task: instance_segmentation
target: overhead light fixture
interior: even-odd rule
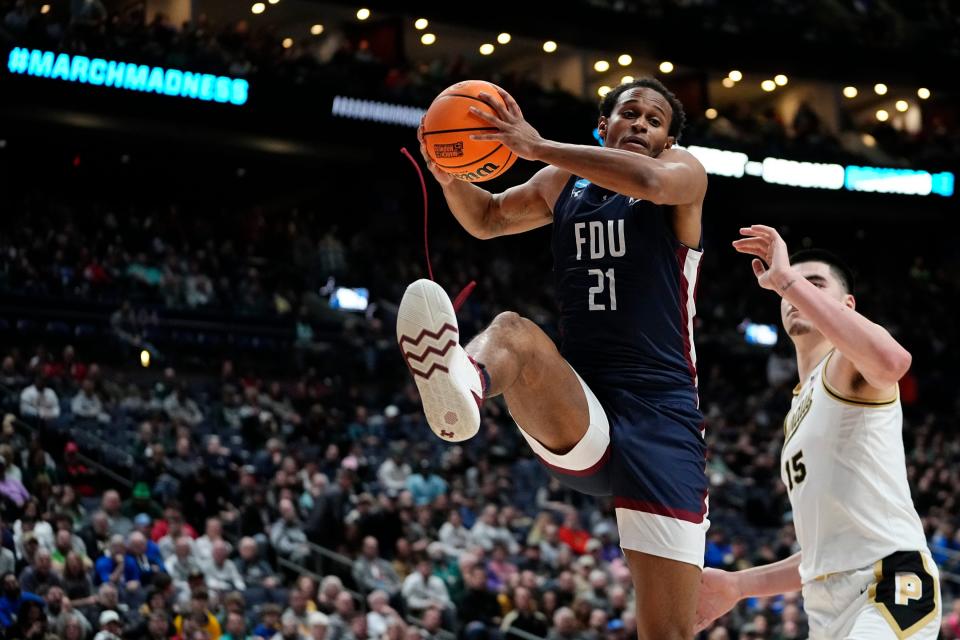
[[[845,86],[842,92],[844,96],[849,99],[855,98],[858,94],[857,88],[853,86]]]
[[[774,77],[774,82],[779,86],[784,86],[788,83],[788,79],[786,75],[783,74],[779,74]]]
[[[874,85],[874,90],[877,95],[885,95],[888,91],[888,86],[882,83],[878,83]]]
[[[543,42],[542,48],[544,52],[551,53],[557,51],[557,42],[550,40]]]
[[[608,71],[610,66],[608,61],[604,60],[599,60],[594,63],[594,67],[595,71],[602,73]]]
[[[629,66],[633,61],[632,57],[628,54],[621,54],[618,58],[618,63],[622,66]]]
[[[769,92],[773,92],[776,88],[776,83],[772,80],[768,79],[761,82],[761,87],[764,91]]]
[[[885,109],[881,109],[876,112],[876,119],[881,122],[886,122],[889,118],[889,114]]]
[[[604,85],[598,88],[598,94],[602,97],[606,96],[611,90],[611,87],[607,86],[608,85]]]
[[[293,39],[288,37],[282,41],[282,44],[283,48],[288,49],[292,47],[294,43]]]
[[[360,8],[356,13],[357,19],[362,21],[366,20],[370,17],[371,13],[369,9],[365,8]]]
[[[268,0],[269,4],[274,5],[278,4],[280,0]]]
[[[414,23],[414,27],[418,30],[422,30],[426,29],[430,22],[425,18],[418,18]]]
[[[924,100],[929,99],[931,95],[930,89],[924,88],[918,88],[917,93],[918,97]]]
[[[266,5],[262,2],[258,2],[253,4],[250,11],[254,14],[261,14],[266,10]]]
[[[731,70],[727,77],[734,82],[738,82],[742,80],[743,76],[742,72],[738,70]]]
[[[705,113],[706,118],[712,120],[717,118],[718,116],[718,111],[714,108],[711,107],[706,110]]]
[[[904,100],[898,100],[895,104],[895,108],[900,112],[904,112],[908,111],[909,107],[909,103]]]
[[[494,45],[490,43],[483,43],[479,48],[479,53],[484,56],[489,55],[493,53],[495,49]]]
[[[41,14],[45,14],[49,13],[51,8],[49,4],[45,4],[41,6],[40,12]]]
[[[315,24],[311,26],[310,33],[313,35],[318,35],[322,34],[324,30],[324,26],[321,24]]]
[[[506,32],[501,32],[497,37],[497,42],[504,45],[509,43],[512,39],[510,34]]]
[[[635,78],[631,75],[624,75],[621,79],[621,84],[625,84],[633,82]]]
[[[726,88],[731,88],[735,86],[736,85],[736,81],[729,77],[726,77],[721,80],[722,85]]]
[[[420,39],[421,43],[428,46],[433,44],[436,42],[436,38],[435,34],[431,33],[423,33]]]
[[[672,62],[666,61],[662,61],[659,66],[660,73],[669,74],[674,70],[674,66]]]

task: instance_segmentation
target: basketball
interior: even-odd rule
[[[469,139],[472,134],[496,132],[498,130],[479,117],[470,113],[469,107],[474,106],[491,114],[494,110],[477,96],[481,93],[487,93],[500,103],[504,104],[494,84],[478,80],[469,80],[454,84],[440,93],[427,110],[423,124],[423,136],[427,153],[439,168],[459,179],[470,182],[481,182],[497,177],[507,170],[516,161],[516,155],[499,141],[481,141]]]

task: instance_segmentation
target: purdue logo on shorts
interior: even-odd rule
[[[449,144],[433,144],[435,158],[456,158],[464,156],[463,147],[463,141]]]
[[[896,552],[876,563],[875,570],[876,582],[870,586],[870,599],[900,638],[905,638],[928,624],[935,617],[939,604],[939,590],[935,580],[926,567],[926,557],[917,551],[902,551]]]

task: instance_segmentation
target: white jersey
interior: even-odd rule
[[[825,377],[826,367],[835,352],[831,351],[795,389],[791,409],[784,422],[785,438],[780,469],[793,509],[793,518],[803,557],[799,570],[803,583],[835,573],[867,567],[897,550],[925,550],[926,542],[920,520],[913,505],[908,484],[902,435],[902,413],[899,396],[881,402],[863,401],[845,397],[830,387]]]

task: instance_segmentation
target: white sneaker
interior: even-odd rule
[[[442,287],[430,280],[420,279],[408,286],[399,307],[397,323],[397,338],[400,349],[418,387],[426,418],[432,430],[441,438],[450,442],[459,442],[473,437],[479,431],[480,417],[479,409],[483,399],[481,376],[476,366],[459,343],[459,330],[453,305]]]

